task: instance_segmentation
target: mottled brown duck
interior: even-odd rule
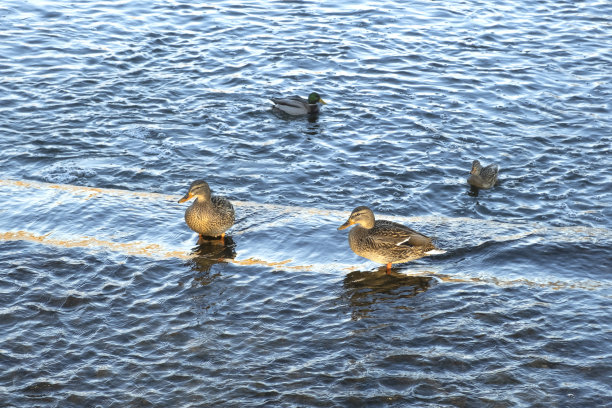
[[[185,210],[185,220],[190,229],[191,229],[199,234],[198,245],[204,243],[204,237],[217,237],[223,242],[226,231],[234,224],[235,214],[233,206],[226,198],[218,196],[212,196],[210,188],[206,181],[201,180],[197,180],[191,183],[189,190],[178,202],[182,203],[195,197],[195,201]]]
[[[386,264],[387,274],[389,274],[393,263],[405,263],[426,256],[445,253],[445,251],[436,248],[430,238],[396,222],[384,220],[375,220],[374,213],[368,207],[360,206],[353,210],[348,220],[337,229],[341,230],[355,224],[349,234],[348,239],[350,247],[357,255],[381,264]]]

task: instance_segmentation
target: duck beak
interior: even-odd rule
[[[339,227],[338,226],[337,230],[341,230],[345,229],[350,226],[354,224],[353,223],[350,219],[343,224]]]
[[[319,98],[319,102],[322,104],[327,104],[324,100],[320,99]]]
[[[182,203],[191,199],[192,197],[193,199],[193,194],[190,192],[189,192],[179,200],[178,203]]]

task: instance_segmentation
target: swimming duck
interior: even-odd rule
[[[386,264],[387,275],[389,274],[393,263],[401,263],[411,261],[429,255],[441,254],[446,252],[435,247],[430,238],[415,231],[401,224],[385,220],[375,220],[372,210],[365,206],[359,206],[353,210],[349,218],[338,230],[342,230],[352,225],[357,224],[349,233],[348,237],[350,248],[358,255],[378,263]]]
[[[477,193],[478,189],[488,189],[492,187],[496,184],[498,175],[499,167],[495,164],[491,164],[483,168],[481,164],[478,160],[473,160],[470,176],[467,181],[471,186],[472,191]]]
[[[273,107],[291,115],[296,115],[315,114],[319,112],[320,104],[326,104],[326,102],[322,100],[318,93],[312,91],[307,100],[299,96],[292,96],[284,98],[272,98],[270,99],[275,105]]]
[[[193,204],[186,209],[185,214],[185,221],[190,228],[199,234],[198,245],[201,245],[204,241],[204,236],[213,237],[219,237],[224,243],[225,231],[233,225],[235,215],[233,206],[226,198],[217,196],[211,196],[211,191],[209,186],[205,180],[197,180],[191,183],[189,190],[185,196],[177,202],[182,203],[189,200],[194,197],[196,198]]]

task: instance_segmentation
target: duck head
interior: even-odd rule
[[[372,210],[365,206],[359,206],[353,210],[348,220],[342,225],[337,230],[342,230],[352,225],[357,224],[367,229],[373,228],[375,223],[375,219]]]
[[[475,175],[479,175],[482,169],[482,166],[479,160],[474,160],[472,164],[472,168],[471,169],[470,174]]]
[[[182,203],[189,200],[194,197],[206,201],[210,200],[211,195],[211,191],[209,186],[206,181],[202,180],[197,180],[192,182],[190,186],[189,191],[177,202]]]
[[[308,104],[312,104],[311,105],[319,103],[324,104],[326,104],[326,102],[322,100],[319,94],[315,92],[312,92],[308,97]]]

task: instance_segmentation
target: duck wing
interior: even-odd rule
[[[302,115],[313,112],[306,100],[297,96],[285,98],[272,98],[271,101],[275,103],[274,108],[278,109],[288,114],[293,115]]]
[[[491,164],[482,169],[480,173],[480,177],[486,182],[492,184],[494,184],[497,178],[499,170],[499,167],[495,164]]]
[[[369,234],[374,243],[381,246],[419,247],[434,247],[430,238],[411,229],[403,225],[394,222],[383,220],[377,220],[371,233]]]
[[[308,101],[300,96],[289,96],[291,97],[279,98],[271,98],[270,100],[274,103],[278,105],[282,105],[290,107],[299,108],[303,108],[308,105]]]
[[[221,196],[211,196],[211,201],[214,207],[221,210],[232,211],[233,211],[233,206],[230,201],[226,198]]]

